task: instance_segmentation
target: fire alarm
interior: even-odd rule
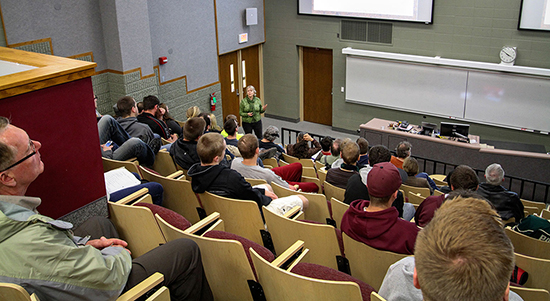
[[[159,64],[162,65],[167,63],[168,62],[167,57],[159,57]]]

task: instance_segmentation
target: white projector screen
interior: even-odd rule
[[[433,0],[340,0],[336,1],[332,0],[299,0],[298,6],[298,13],[303,14],[322,15],[374,19],[419,22],[429,24],[433,22]]]
[[[549,0],[522,0],[522,2],[519,20],[518,29],[537,30],[541,30],[550,31],[550,5]]]

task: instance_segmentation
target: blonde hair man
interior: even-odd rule
[[[460,196],[452,200],[448,200],[439,208],[431,222],[418,234],[415,249],[415,256],[403,259],[390,267],[379,293],[389,300],[495,300],[522,300],[517,294],[509,292],[509,282],[514,266],[514,254],[512,244],[506,235],[498,214],[486,200],[480,198]],[[419,290],[415,290],[412,284]]]

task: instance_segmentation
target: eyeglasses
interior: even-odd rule
[[[32,150],[32,152],[28,155],[6,168],[0,171],[1,172],[3,172],[16,166],[22,163],[23,162],[36,154],[36,149],[35,145],[31,139],[29,145]]]

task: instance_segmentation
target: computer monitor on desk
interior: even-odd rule
[[[431,136],[433,133],[437,128],[437,124],[426,122],[422,122],[421,127],[422,125],[422,129],[420,133],[422,135]]]
[[[440,136],[456,137],[466,139],[468,139],[470,125],[468,124],[461,124],[445,122],[441,122],[440,129]]]

